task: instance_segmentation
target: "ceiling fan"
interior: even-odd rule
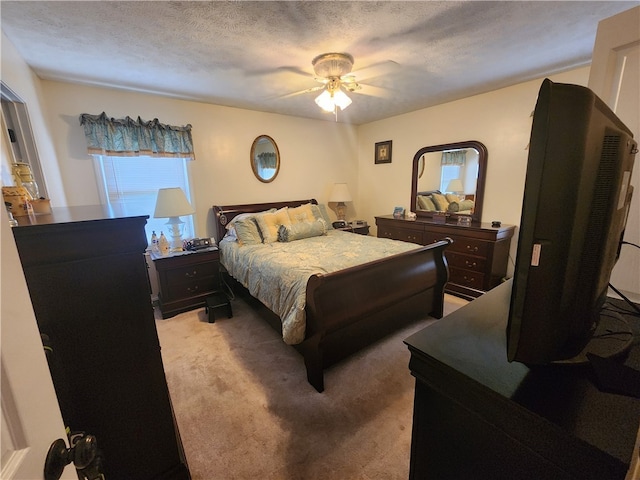
[[[312,60],[315,76],[315,80],[323,84],[283,96],[283,98],[301,94],[322,91],[315,101],[324,111],[331,113],[337,113],[337,109],[344,110],[353,102],[344,92],[356,92],[362,90],[362,85],[356,80],[356,76],[352,71],[354,61],[353,56],[347,53],[333,53],[320,54]],[[370,90],[369,94],[376,94],[380,96],[382,89],[366,85],[366,90]]]

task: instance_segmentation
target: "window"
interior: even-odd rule
[[[440,191],[445,193],[450,181],[454,179],[460,178],[460,171],[461,167],[457,165],[442,165],[441,170],[441,174]]]
[[[168,231],[166,224],[167,219],[161,218],[153,218],[158,189],[163,188],[180,187],[185,193],[189,201],[193,205],[190,186],[187,159],[183,158],[163,158],[145,156],[133,157],[125,157],[94,155],[96,162],[96,171],[101,197],[103,203],[126,215],[149,215],[146,227],[147,240],[150,241],[153,230],[159,236],[162,231],[167,235]],[[185,222],[183,238],[187,239],[194,237],[193,217],[189,215],[180,218]]]

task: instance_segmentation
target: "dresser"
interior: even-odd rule
[[[174,416],[164,371],[153,311],[144,252],[147,246],[144,228],[147,216],[119,217],[99,206],[88,207],[53,208],[51,214],[20,218],[13,231],[40,333],[48,337],[50,370],[65,425],[72,431],[82,431],[96,436],[98,447],[104,456],[104,478],[151,480],[187,480],[190,476]]]
[[[445,254],[449,267],[450,277],[446,287],[446,292],[468,299],[476,298],[501,283],[506,276],[511,242],[515,229],[511,224],[494,227],[486,223],[475,223],[468,226],[447,223],[443,224],[421,219],[413,220],[395,218],[391,215],[376,217],[377,236],[381,238],[389,238],[426,245],[447,237],[453,239],[453,244],[446,249]]]
[[[220,273],[219,252],[217,247],[211,247],[202,250],[181,252],[166,256],[153,253],[151,255],[158,276],[159,292],[159,305],[162,315],[165,319],[186,311],[205,306],[207,297],[221,289]]]
[[[409,367],[415,379],[415,388],[410,469],[410,479],[539,480],[623,480],[631,463],[638,461],[639,451],[634,448],[640,420],[640,399],[599,390],[590,365],[578,366],[555,365],[532,367],[507,360],[506,334],[512,281],[510,280],[449,315],[446,319],[417,332],[404,340],[411,353]],[[624,363],[635,369],[640,368],[640,345],[636,344]],[[619,372],[620,378],[624,378],[625,372]]]

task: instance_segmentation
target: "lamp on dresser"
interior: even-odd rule
[[[464,195],[464,187],[461,180],[458,178],[457,178],[450,180],[450,181],[447,186],[446,191],[446,192],[455,194],[456,195],[461,199],[463,199]]]
[[[344,221],[346,212],[346,206],[345,202],[351,202],[352,200],[351,196],[347,187],[347,183],[336,183],[333,187],[332,191],[328,200],[330,202],[337,202],[336,211],[337,219]]]
[[[182,236],[184,227],[184,223],[179,217],[194,214],[194,210],[182,189],[178,187],[173,188],[163,188],[159,190],[154,214],[154,218],[168,218],[167,224],[171,238],[171,244],[170,251],[175,252],[182,251]]]

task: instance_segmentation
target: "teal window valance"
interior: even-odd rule
[[[156,119],[149,121],[144,121],[139,117],[135,120],[128,116],[122,119],[109,118],[104,112],[98,115],[81,114],[79,120],[84,129],[88,153],[102,155],[133,157],[138,156],[179,157],[195,159],[191,130],[191,125],[181,126],[173,126],[162,124]]]
[[[275,169],[277,165],[276,164],[276,154],[272,152],[264,152],[257,155],[259,164],[259,168],[265,169],[266,168]]]
[[[451,151],[443,151],[442,156],[441,165],[465,166],[466,160],[466,150],[453,150]]]

